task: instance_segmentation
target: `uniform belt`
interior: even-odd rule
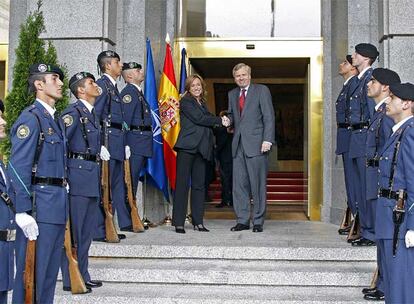
[[[130,130],[145,131],[152,131],[152,126],[139,126],[131,125],[130,128]]]
[[[340,128],[344,128],[348,129],[350,126],[350,124],[348,123],[337,123],[337,127]]]
[[[32,184],[45,185],[50,185],[55,186],[66,187],[67,185],[67,180],[64,178],[46,177],[40,177],[34,176],[36,177],[32,177]]]
[[[119,123],[111,122],[108,127],[111,128],[120,129],[118,130],[123,130],[123,125]],[[101,122],[101,125],[104,126],[105,122]]]
[[[99,159],[98,155],[89,154],[83,153],[69,152],[68,154],[68,158],[74,159],[87,160],[85,161],[99,162],[100,159]]]
[[[397,200],[399,199],[399,192],[397,191],[393,191],[388,189],[380,188],[378,192],[378,196],[390,199]],[[405,201],[407,199],[407,195],[405,191],[404,193],[404,197]]]
[[[371,159],[367,159],[366,162],[366,167],[379,167],[379,160],[375,158],[369,158]]]
[[[365,122],[361,123],[353,124],[350,126],[352,130],[357,130],[361,129],[368,128],[369,124],[368,122]]]
[[[5,230],[0,230],[0,241],[7,241],[5,242],[15,241],[16,235],[16,230],[14,229],[7,229]]]

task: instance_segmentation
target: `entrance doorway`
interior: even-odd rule
[[[186,38],[175,41],[175,55],[185,46],[188,55],[189,73],[198,73],[205,79],[207,87],[207,101],[210,111],[217,114],[222,110],[226,110],[228,105],[227,94],[235,86],[232,75],[232,67],[241,61],[252,67],[252,82],[264,84],[270,89],[275,109],[277,146],[275,146],[269,158],[268,199],[268,217],[275,219],[304,219],[319,220],[322,184],[321,171],[321,153],[320,144],[316,147],[321,138],[321,75],[320,71],[321,41],[308,40],[307,50],[303,41],[299,48],[298,41],[284,41],[276,40],[252,41],[199,38]],[[209,213],[207,209],[207,217],[227,218],[233,214],[230,209],[228,215],[216,212]],[[217,199],[217,187],[213,184],[212,191],[213,198]],[[178,63],[180,58],[175,58]]]

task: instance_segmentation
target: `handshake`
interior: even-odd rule
[[[221,111],[220,114],[220,116],[222,120],[222,125],[225,127],[229,127],[231,125],[231,121],[230,120],[227,116],[227,111]]]

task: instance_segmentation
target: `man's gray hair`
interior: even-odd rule
[[[240,69],[242,68],[246,68],[249,75],[251,75],[251,67],[244,63],[237,63],[239,64],[235,65],[232,71],[232,73],[234,78],[235,73]]]

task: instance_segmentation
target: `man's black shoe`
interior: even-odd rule
[[[239,224],[235,224],[237,225],[233,227],[232,226],[231,231],[236,231],[249,230],[250,228],[250,226],[248,225],[246,225],[238,223]]]
[[[376,287],[372,288],[364,288],[363,287],[362,292],[365,296],[365,294],[374,293],[378,290],[377,289]]]
[[[253,228],[253,230],[251,231],[256,232],[263,232],[263,226],[261,225],[254,225]]]
[[[375,246],[376,244],[375,242],[364,238],[361,238],[351,241],[351,245],[354,246]]]
[[[383,291],[377,290],[373,293],[365,294],[364,297],[365,300],[380,301],[384,300],[385,298]]]
[[[118,234],[119,241],[120,240],[126,239],[126,235],[124,234]]]
[[[102,286],[103,285],[102,281],[95,280],[91,280],[87,282],[85,282],[86,287],[89,288],[97,288]]]
[[[86,286],[87,288],[86,292],[82,293],[84,294],[93,292],[92,291],[92,289],[90,287]],[[66,291],[70,292],[71,291],[71,287],[69,286],[70,287],[63,286],[63,290]]]
[[[133,228],[131,224],[130,226],[127,226],[120,229],[121,231],[132,232],[133,232]]]
[[[225,202],[223,201],[214,207],[218,208],[222,208],[227,206],[229,205]]]
[[[341,235],[348,235],[351,228],[351,226],[346,227],[341,229],[338,229],[338,233]]]

